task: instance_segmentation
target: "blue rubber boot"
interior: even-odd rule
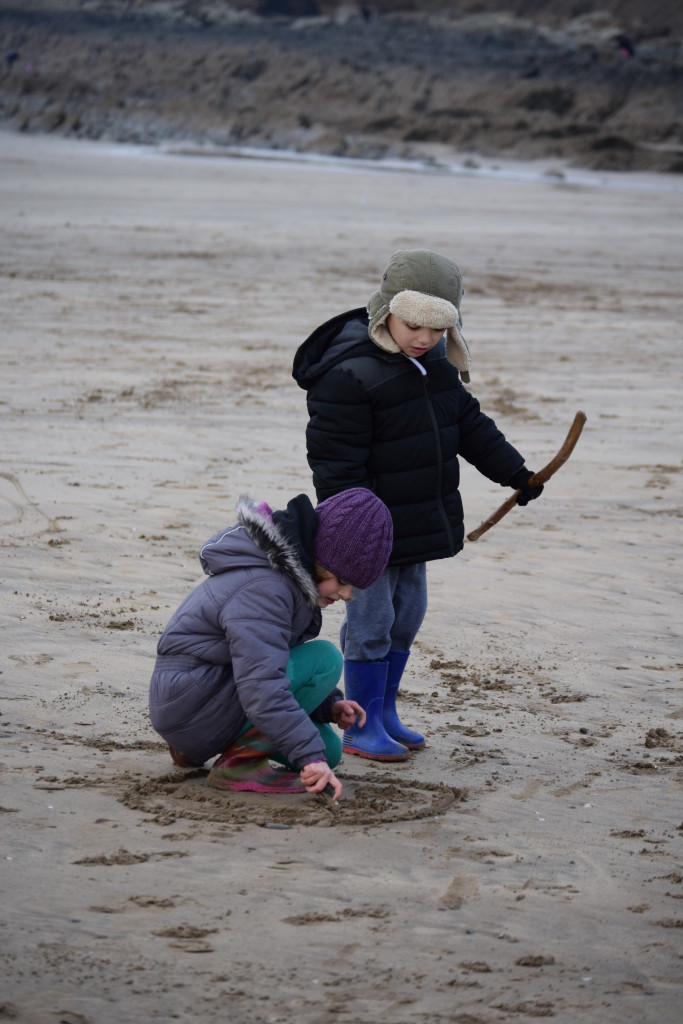
[[[410,653],[391,649],[388,655],[388,669],[383,712],[383,724],[386,731],[393,739],[403,744],[411,750],[422,749],[425,744],[425,738],[421,734],[406,727],[400,722],[396,709],[396,696],[409,654]]]
[[[365,662],[344,660],[345,682],[345,695],[347,699],[356,701],[366,711],[366,723],[361,729],[357,724],[343,734],[343,749],[345,753],[382,761],[393,761],[404,760],[410,757],[408,748],[388,735],[383,725],[383,712],[388,666],[388,661]]]

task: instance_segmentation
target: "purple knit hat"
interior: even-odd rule
[[[378,579],[386,568],[393,546],[393,525],[390,512],[384,503],[370,490],[363,488],[352,488],[324,500],[315,509],[318,524],[314,542],[314,555],[317,562],[343,582],[348,583],[359,589],[365,589]]]

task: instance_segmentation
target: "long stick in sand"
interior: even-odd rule
[[[575,416],[569,431],[560,449],[551,461],[528,481],[530,487],[538,486],[547,482],[568,459],[575,447],[587,418],[584,412],[578,411]],[[503,518],[511,509],[515,507],[520,490],[516,490],[493,514],[482,522],[479,527],[467,535],[468,541],[476,541],[485,533]]]

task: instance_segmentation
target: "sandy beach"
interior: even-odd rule
[[[675,1024],[683,995],[683,728],[680,573],[682,261],[680,176],[569,172],[561,163],[515,164],[482,160],[479,172],[442,173],[339,162],[209,157],[100,142],[2,133],[0,137],[1,288],[0,657],[2,880],[0,1019],[27,1024],[117,1024],[144,1021],[316,1024],[505,1024],[549,1017],[560,1024]],[[430,609],[405,676],[401,716],[429,737],[426,749],[391,767],[346,756],[338,771],[345,790],[335,811],[312,798],[225,794],[207,789],[205,772],[176,769],[147,719],[147,689],[158,637],[172,611],[201,575],[197,552],[247,491],[277,507],[302,490],[314,497],[304,447],[305,397],[291,379],[292,353],[319,321],[367,301],[393,249],[426,246],[453,256],[463,269],[463,326],[474,360],[470,388],[534,469],[550,461],[579,409],[588,421],[573,456],[532,506],[517,509],[455,559],[429,564]],[[465,465],[462,485],[469,531],[508,495]],[[328,610],[323,635],[336,642],[343,612]]]

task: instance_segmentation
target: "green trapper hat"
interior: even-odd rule
[[[380,286],[368,301],[369,333],[374,343],[387,352],[397,353],[401,351],[386,326],[386,320],[390,312],[406,322],[434,329],[443,328],[446,332],[446,359],[459,370],[463,382],[469,383],[471,364],[469,350],[461,331],[462,324],[460,305],[463,293],[462,278],[459,268],[452,260],[429,250],[400,250],[393,254],[384,272]]]

